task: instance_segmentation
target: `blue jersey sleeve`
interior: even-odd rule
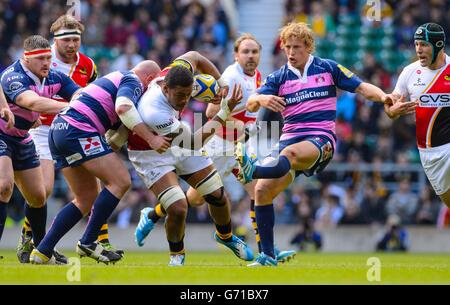
[[[76,84],[73,80],[66,75],[60,72],[55,71],[60,79],[61,87],[57,94],[61,97],[67,101],[70,101],[73,95],[80,87],[80,86]]]
[[[260,88],[258,88],[256,92],[260,94],[269,95],[278,95],[279,91],[280,84],[279,80],[278,73],[275,72],[268,75],[263,84]]]
[[[143,88],[141,83],[137,76],[131,73],[129,73],[124,76],[120,81],[117,93],[117,97],[123,96],[129,99],[137,106],[138,102],[140,98],[143,93]]]
[[[17,72],[12,71],[6,73],[2,75],[1,79],[1,83],[4,93],[6,97],[9,102],[15,103],[16,98],[22,93],[30,89],[30,82],[27,76]]]
[[[361,79],[348,69],[332,60],[327,60],[330,65],[332,70],[332,74],[335,85],[340,89],[351,92],[355,92],[356,88],[362,83]]]

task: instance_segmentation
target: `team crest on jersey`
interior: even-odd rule
[[[325,82],[325,78],[321,75],[320,75],[315,78],[315,82],[318,84]]]
[[[450,75],[448,74],[444,76],[444,78],[446,81],[450,81]]]
[[[79,72],[84,75],[87,75],[87,71],[86,68],[83,67],[79,69]]]
[[[86,156],[94,155],[103,152],[104,150],[99,136],[93,136],[95,137],[84,138],[80,138],[78,139],[81,146]]]
[[[355,74],[340,64],[338,64],[338,68],[342,71],[347,78],[350,78]]]

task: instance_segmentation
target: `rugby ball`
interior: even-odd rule
[[[220,87],[217,82],[217,81],[213,76],[206,74],[198,74],[194,76],[194,82],[192,94],[191,93],[192,98],[201,102],[208,103],[212,100],[219,91]]]

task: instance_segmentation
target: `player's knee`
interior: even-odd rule
[[[257,198],[260,200],[264,198],[273,197],[273,193],[274,193],[269,186],[261,183],[257,183],[254,190],[255,194],[255,198]]]
[[[25,199],[30,207],[35,208],[39,208],[43,207],[46,203],[46,196],[45,189],[41,189],[43,190],[39,191]]]
[[[172,215],[172,207],[175,214],[184,212],[181,210],[185,209],[185,213],[187,213],[187,206],[186,197],[182,189],[177,185],[173,185],[162,191],[158,196],[158,200],[163,208],[167,211],[168,215]]]
[[[225,206],[227,203],[227,198],[224,191],[224,187],[223,186],[211,193],[204,196],[203,197],[207,203],[213,206],[220,207]]]
[[[14,182],[12,180],[6,179],[1,179],[0,182],[0,201],[7,202],[8,202],[12,195],[14,186]]]
[[[226,197],[224,194],[224,190],[222,181],[219,175],[216,170],[214,170],[196,185],[195,188],[199,196],[203,197],[207,203],[216,206],[224,206],[226,203]]]
[[[117,187],[118,191],[122,196],[130,189],[131,185],[131,179],[129,175],[129,174],[125,175],[118,175],[118,177],[116,179],[115,186]]]
[[[180,199],[171,205],[167,211],[167,215],[171,218],[178,223],[181,223],[185,221],[187,215],[187,211],[188,209],[186,200],[182,199]]]

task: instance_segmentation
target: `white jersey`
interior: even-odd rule
[[[418,147],[424,149],[444,145],[450,142],[450,57],[446,55],[446,63],[442,68],[435,70],[431,70],[427,67],[421,67],[419,60],[413,63],[404,68],[399,77],[394,92],[409,97],[411,101],[419,100],[419,105],[416,109],[416,129],[417,143]]]
[[[237,61],[235,63],[227,67],[225,71],[223,72],[222,77],[228,81],[230,90],[229,91],[229,96],[231,96],[234,84],[240,84],[242,88],[243,93],[243,97],[240,103],[236,105],[231,115],[234,119],[247,123],[256,121],[257,112],[252,113],[246,110],[246,106],[248,99],[252,94],[256,93],[256,89],[260,87],[261,83],[261,73],[257,70],[255,71],[255,75],[251,76],[245,74],[242,68]],[[227,135],[229,132],[224,128],[221,135],[224,139],[228,139]]]
[[[190,150],[175,146],[173,146],[165,152],[160,154],[150,148],[146,142],[136,135],[130,135],[128,139],[128,148],[129,158],[138,174],[143,180],[148,189],[166,174],[175,170],[179,176],[191,174],[210,166],[212,162],[210,158],[204,156],[199,152],[194,152]],[[177,131],[181,124],[179,120],[179,112],[173,109],[164,95],[161,88],[158,84],[154,83],[144,94],[141,99],[137,108],[145,124],[161,136],[165,136]]]

